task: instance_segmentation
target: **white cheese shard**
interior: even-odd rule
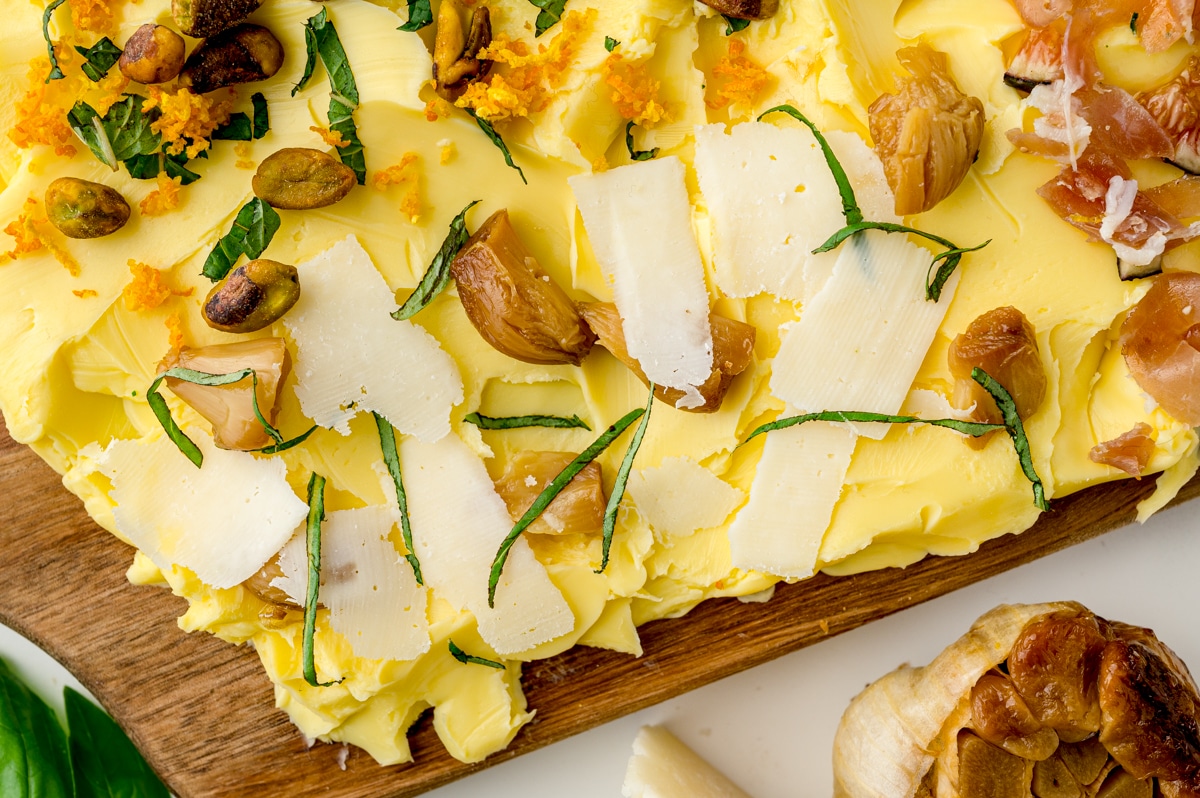
[[[784,578],[806,578],[813,575],[823,537],[839,497],[857,437],[846,425],[819,422],[810,422],[797,426],[767,433],[762,456],[757,465],[749,500],[736,516],[729,529],[732,562],[735,567],[746,570],[755,570]]]
[[[356,238],[351,236],[297,267],[303,291],[301,297],[283,321],[296,346],[296,394],[304,413],[319,425],[349,435],[349,422],[358,412],[379,411],[399,432],[435,442],[449,432],[451,408],[463,400],[463,385],[457,366],[432,335],[410,321],[396,321],[388,315],[397,309],[393,294]]]
[[[843,242],[832,276],[795,323],[786,328],[781,346],[772,366],[771,393],[799,411],[848,410],[892,414],[898,413],[953,297],[958,280],[957,272],[946,284],[939,302],[925,300],[925,281],[931,258],[930,252],[907,241],[904,235],[870,231]],[[887,424],[856,424],[858,434],[877,439],[886,434]]]
[[[437,596],[459,609],[468,609],[477,619],[480,636],[501,656],[513,656],[574,630],[574,614],[523,537],[518,539],[512,547],[497,587],[494,610],[488,607],[487,596],[490,567],[501,544],[514,525],[481,459],[455,435],[449,435],[434,444],[405,437],[399,447],[416,553],[421,563],[424,580]]]
[[[736,125],[726,134],[724,124],[703,125],[696,130],[695,169],[714,232],[713,261],[717,284],[727,296],[748,297],[765,292],[784,299],[807,302],[819,290],[836,263],[837,253],[811,253],[846,224],[839,192],[821,149],[811,131],[800,125],[778,126],[763,122],[748,122]],[[877,155],[855,134],[832,131],[825,135],[855,190],[856,200],[868,220],[896,222],[893,197]]]
[[[194,572],[201,581],[215,588],[231,588],[255,574],[284,544],[307,516],[308,506],[288,484],[285,464],[278,458],[260,458],[248,453],[217,449],[206,434],[192,436],[204,456],[203,467],[196,468],[167,437],[112,441],[97,462],[100,471],[112,480],[113,513],[118,531],[164,571],[177,564]]]
[[[633,755],[629,762],[622,788],[624,798],[751,798],[745,792],[663,727],[646,725],[640,729],[633,745]]]
[[[427,591],[416,584],[412,569],[397,550],[389,537],[399,520],[398,510],[394,506],[372,505],[368,507],[329,512],[322,526],[320,604],[329,609],[331,627],[346,639],[357,656],[369,659],[409,661],[430,650],[430,638],[426,613]],[[300,605],[305,604],[307,584],[306,536],[301,531],[280,552],[279,564],[283,575],[272,581]]]
[[[706,381],[712,372],[712,347],[708,296],[701,257],[691,224],[691,211],[682,161],[673,156],[646,161],[603,172],[569,178],[593,251],[607,282],[613,287],[614,300],[621,317],[628,351],[653,383],[685,391],[679,407],[696,407],[704,403],[696,387]]]
[[[744,501],[746,495],[688,457],[666,458],[658,467],[632,471],[628,485],[628,492],[641,516],[645,518],[652,528],[663,534],[686,536],[697,530],[718,525]]]

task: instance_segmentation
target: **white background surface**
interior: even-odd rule
[[[633,739],[641,724],[663,724],[757,798],[792,796],[828,796],[831,792],[830,752],[836,723],[849,700],[869,682],[905,661],[922,665],[967,629],[974,619],[998,603],[1078,600],[1105,617],[1151,627],[1194,669],[1200,668],[1200,500],[1158,515],[1143,526],[1134,525],[735,676],[429,793],[430,798],[559,798],[613,798],[619,794]],[[62,684],[76,682],[32,645],[0,625],[0,652],[50,700],[61,705]],[[347,768],[372,766],[366,753],[351,751]]]

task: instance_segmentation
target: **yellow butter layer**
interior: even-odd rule
[[[1032,193],[1057,167],[1011,151],[1003,132],[1020,122],[1017,94],[1001,84],[1003,42],[1021,29],[1007,1],[793,0],[773,18],[727,39],[723,20],[686,0],[617,0],[568,4],[571,15],[534,43],[535,8],[523,0],[492,0],[495,33],[530,47],[572,48],[536,98],[488,97],[516,115],[496,123],[529,181],[527,187],[473,122],[459,110],[428,120],[431,31],[400,33],[403,11],[358,0],[333,0],[325,5],[345,45],[363,101],[355,114],[368,165],[368,182],[335,206],[315,211],[281,211],[282,226],[264,256],[291,264],[311,258],[353,232],[401,301],[414,288],[455,214],[475,199],[471,227],[503,207],[543,268],[578,299],[611,300],[565,180],[572,175],[628,163],[614,76],[651,82],[666,115],[638,128],[639,145],[690,161],[696,124],[745,121],[777,103],[793,102],[822,127],[866,134],[866,106],[896,83],[895,48],[922,38],[946,53],[960,86],[984,100],[989,121],[979,162],[955,195],[915,222],[961,244],[992,243],[965,258],[957,294],[913,388],[948,394],[947,348],[972,319],[999,304],[1015,304],[1035,326],[1049,379],[1047,401],[1027,424],[1035,463],[1052,497],[1123,475],[1087,459],[1089,448],[1145,421],[1158,442],[1150,470],[1170,470],[1174,487],[1194,468],[1195,433],[1149,405],[1129,376],[1115,342],[1121,316],[1146,287],[1118,281],[1112,252],[1062,222]],[[308,0],[270,0],[251,18],[279,36],[288,56],[277,77],[239,90],[238,110],[248,110],[251,91],[263,91],[272,116],[269,135],[244,147],[215,141],[210,158],[189,163],[203,179],[181,190],[179,208],[156,217],[136,211],[156,184],[109,171],[77,140],[73,158],[29,141],[39,92],[60,112],[78,98],[103,95],[79,74],[79,58],[64,48],[65,82],[42,88],[46,67],[39,8],[17,0],[0,0],[7,13],[0,37],[0,129],[15,132],[0,140],[0,226],[17,219],[55,177],[76,176],[118,189],[136,210],[124,229],[104,239],[72,242],[43,224],[44,247],[0,264],[0,401],[10,433],[48,460],[97,521],[116,534],[108,481],[95,470],[95,456],[110,440],[161,435],[144,397],[175,330],[190,347],[232,340],[204,325],[198,308],[211,283],[199,274],[204,259],[250,194],[252,167],[282,146],[327,147],[311,127],[325,124],[329,89],[322,70],[293,98],[304,60],[303,22],[319,9]],[[606,573],[596,575],[601,542],[581,535],[529,536],[531,546],[576,615],[575,631],[508,662],[505,671],[461,664],[450,657],[447,640],[486,656],[474,619],[433,596],[429,608],[432,649],[413,662],[364,661],[321,617],[315,643],[320,672],[344,678],[332,687],[311,688],[301,677],[299,612],[277,617],[246,589],[212,590],[182,568],[163,573],[140,554],[128,573],[133,582],[165,584],[190,603],[179,625],[254,645],[276,689],[276,701],[308,736],[355,743],[384,764],[410,760],[406,731],[419,714],[432,706],[435,729],[453,756],[474,762],[504,747],[531,716],[519,683],[521,663],[581,644],[640,654],[637,624],[684,614],[704,598],[759,594],[776,578],[732,568],[726,517],[685,535],[653,529],[627,496]],[[980,451],[945,429],[894,426],[881,441],[860,439],[819,556],[831,574],[910,564],[929,554],[966,554],[988,539],[1027,528],[1038,515],[1009,440],[997,435]],[[599,346],[580,367],[528,365],[499,354],[478,337],[452,288],[415,318],[458,363],[466,391],[451,424],[497,478],[513,453],[528,450],[580,451],[605,426],[646,401],[645,387]],[[658,402],[636,468],[656,468],[671,458],[689,457],[747,495],[762,442],[734,450],[752,428],[783,410],[766,387],[781,332],[803,309],[767,296],[738,301],[714,296],[716,311],[756,325],[756,361],[734,384],[719,413],[693,416]],[[347,437],[325,429],[282,456],[298,496],[312,470],[328,477],[330,510],[384,503],[374,425],[360,414]],[[579,414],[594,430],[481,431],[461,419],[474,410],[486,415]],[[133,278],[129,259],[157,268],[173,295],[154,310],[132,310],[122,295]],[[754,95],[720,94],[728,79],[715,73],[736,40],[765,77]],[[145,20],[169,21],[165,0],[112,4],[118,44]],[[292,390],[285,386],[279,425],[289,437],[309,427]],[[173,412],[190,435],[209,435],[205,421],[167,393]],[[372,176],[415,157],[408,182],[375,189]],[[73,31],[64,5],[51,28],[57,38],[90,45],[98,34]],[[690,177],[701,249],[707,260],[710,219]],[[1161,59],[1139,60],[1131,84],[1168,70]],[[617,445],[599,459],[610,487],[625,446]],[[604,46],[606,36],[618,41],[619,65]],[[1165,167],[1147,178],[1162,182],[1174,173]]]

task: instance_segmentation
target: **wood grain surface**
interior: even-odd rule
[[[205,634],[185,635],[175,624],[187,605],[164,589],[131,586],[124,577],[133,551],[95,525],[52,470],[0,428],[0,551],[0,620],[38,643],[76,675],[129,733],[179,798],[314,795],[361,798],[415,795],[498,762],[511,758],[1103,533],[1133,519],[1136,503],[1153,489],[1153,480],[1123,481],[1058,500],[1031,531],[994,540],[966,558],[929,558],[914,566],[837,579],[823,575],[780,589],[766,605],[719,599],[702,604],[683,620],[653,622],[642,627],[643,658],[583,647],[526,666],[522,683],[537,718],[522,729],[509,749],[476,766],[453,761],[438,742],[427,713],[412,729],[413,764],[380,768],[361,756],[347,772],[337,767],[338,746],[308,746],[283,713],[274,708],[272,688],[252,649],[229,645]],[[1192,480],[1178,500],[1200,494],[1200,481]]]

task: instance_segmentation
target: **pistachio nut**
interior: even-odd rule
[[[180,75],[180,83],[198,93],[204,93],[233,85],[264,80],[276,74],[282,65],[284,58],[283,46],[267,28],[251,24],[240,24],[203,41],[188,58]]]
[[[166,27],[148,22],[139,28],[130,36],[118,61],[118,67],[123,75],[133,81],[144,84],[155,84],[173,80],[181,72],[185,57],[185,45],[183,37]]]
[[[172,0],[171,6],[172,16],[183,34],[197,38],[213,36],[241,22],[260,5],[261,0]]]
[[[300,290],[297,270],[293,266],[266,259],[255,259],[233,270],[211,289],[204,302],[203,315],[209,326],[222,331],[234,333],[248,333],[263,329],[282,317],[298,301]]]
[[[62,177],[52,182],[46,190],[45,201],[48,218],[59,231],[71,238],[82,239],[102,237],[115,232],[125,225],[130,215],[130,207],[121,194],[108,186],[72,177]]]
[[[272,154],[261,162],[252,180],[254,194],[273,207],[292,210],[305,210],[328,206],[342,200],[356,184],[356,176],[353,170],[325,152],[308,148],[285,148]]]

